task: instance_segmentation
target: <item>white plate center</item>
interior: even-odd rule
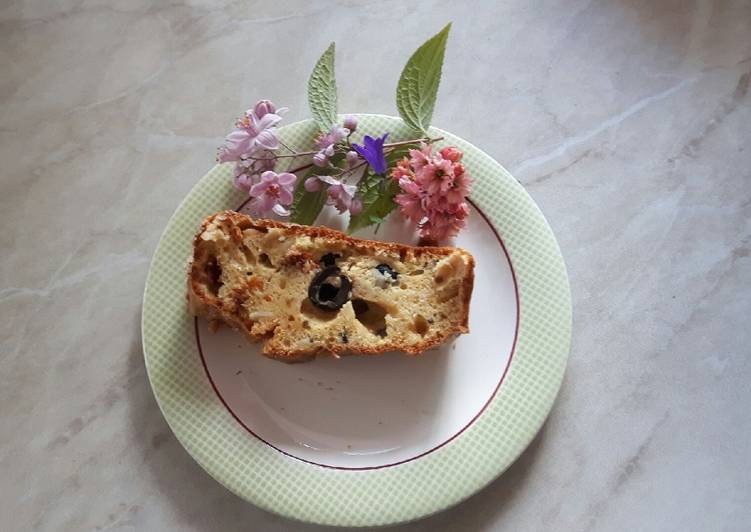
[[[445,444],[462,431],[480,414],[499,386],[511,357],[516,329],[518,307],[512,268],[498,237],[479,211],[473,207],[467,228],[457,238],[455,244],[470,251],[476,259],[475,282],[470,312],[470,333],[440,348],[415,357],[394,353],[377,356],[352,356],[339,359],[323,358],[307,363],[289,365],[262,356],[258,345],[250,344],[237,333],[226,328],[211,334],[204,319],[198,319],[197,334],[206,368],[220,398],[249,433],[281,451],[303,460],[336,468],[377,468],[415,459]],[[381,227],[377,235],[358,233],[358,237],[414,243],[414,237],[395,220]]]

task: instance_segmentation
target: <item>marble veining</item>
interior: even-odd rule
[[[751,3],[741,0],[563,2],[335,1],[294,2],[226,1],[9,0],[0,7],[0,156],[0,250],[0,471],[2,530],[224,530],[326,530],[272,516],[236,498],[206,475],[176,442],[156,406],[144,370],[140,338],[140,304],[148,264],[165,223],[183,196],[211,165],[221,137],[237,114],[261,96],[291,107],[288,122],[307,117],[305,83],[312,63],[331,40],[337,40],[341,110],[396,114],[392,93],[408,51],[449,20],[454,21],[434,123],[472,141],[505,165],[536,199],[556,233],[569,269],[574,301],[574,336],[569,368],[552,414],[532,445],[502,477],[457,508],[393,530],[746,531],[751,521],[751,417],[751,331],[751,93]]]

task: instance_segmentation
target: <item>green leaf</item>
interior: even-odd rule
[[[326,191],[323,189],[317,192],[308,192],[304,187],[305,180],[312,175],[319,169],[312,169],[303,176],[299,180],[295,188],[291,212],[290,222],[306,225],[310,225],[314,223],[325,203],[326,199]]]
[[[400,190],[398,184],[389,178],[379,175],[368,173],[359,181],[357,195],[363,203],[363,210],[356,216],[351,217],[347,232],[351,233],[373,224],[381,223],[396,206],[394,198]]]
[[[418,131],[426,133],[431,121],[440,81],[446,43],[451,26],[450,22],[446,27],[422,45],[409,59],[401,74],[396,93],[397,107],[401,117],[409,126]]]
[[[335,50],[335,45],[333,41],[317,62],[309,79],[308,86],[308,100],[312,115],[319,128],[323,132],[328,132],[337,120],[337,95],[334,66]]]

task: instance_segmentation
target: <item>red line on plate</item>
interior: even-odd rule
[[[412,457],[392,463],[375,466],[353,467],[337,466],[320,463],[305,459],[283,450],[256,434],[232,409],[222,395],[212,377],[203,353],[198,325],[198,317],[194,318],[194,327],[196,343],[203,366],[208,379],[219,400],[241,426],[253,436],[263,443],[288,457],[313,465],[330,469],[353,471],[374,470],[392,467],[419,459],[443,447],[453,441],[468,429],[484,412],[495,397],[507,374],[515,353],[518,336],[520,320],[520,302],[518,286],[514,267],[501,236],[485,214],[475,203],[468,199],[470,203],[491,229],[502,249],[509,265],[511,272],[514,288],[516,304],[516,319],[514,337],[508,361],[495,388],[480,410],[471,418],[469,422],[456,433],[446,440],[430,449]],[[247,199],[235,210],[240,211],[251,199]]]

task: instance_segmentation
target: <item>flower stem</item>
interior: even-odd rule
[[[311,163],[304,165],[287,171],[290,173],[292,173],[294,174],[300,171],[305,170],[313,166],[313,163]]]
[[[430,143],[439,141],[444,139],[444,137],[438,137],[436,138],[421,138],[384,144],[384,148],[391,148],[419,142],[426,142]],[[319,152],[320,150],[307,151],[303,152],[296,152],[291,148],[280,141],[280,142],[285,148],[294,153],[288,154],[275,154],[274,158],[278,159],[287,158],[295,158],[308,155],[313,155]],[[314,164],[310,163],[288,171],[293,173],[310,168]],[[342,175],[350,172],[368,163],[366,161],[354,167],[343,172]],[[255,161],[264,161],[270,158],[262,158],[249,156],[246,158]]]
[[[422,138],[410,140],[383,144],[384,148],[391,147],[395,147],[414,143],[419,142],[425,142],[430,143],[439,141],[444,139],[444,137],[438,137],[433,139],[429,138]]]
[[[278,159],[285,158],[296,158],[301,156],[317,154],[319,150],[314,150],[316,151],[298,152],[291,154],[275,154],[274,157]],[[266,160],[266,158],[260,158],[249,156],[248,159],[255,160]]]
[[[290,147],[280,139],[279,140],[280,145],[287,149],[290,152],[295,155],[299,155],[299,153],[297,151]]]

